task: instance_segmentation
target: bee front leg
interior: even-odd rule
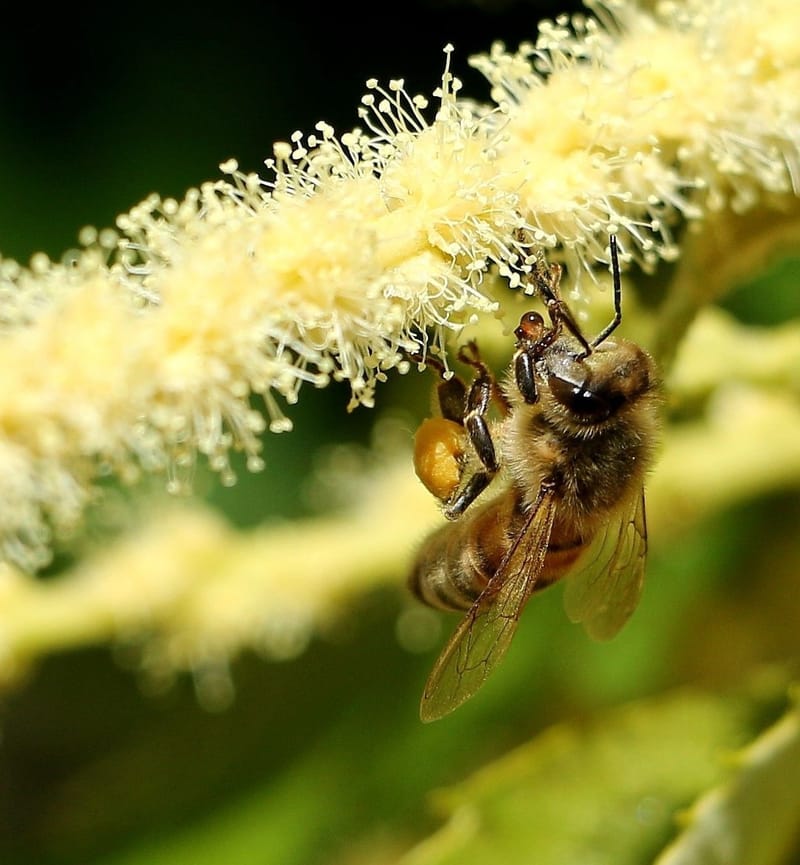
[[[562,299],[560,293],[561,267],[557,263],[546,266],[542,265],[535,278],[535,283],[540,296],[545,303],[552,326],[552,332],[556,337],[562,325],[577,339],[583,350],[585,356],[591,353],[592,347],[583,334],[568,305]]]

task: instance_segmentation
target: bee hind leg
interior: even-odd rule
[[[466,402],[463,422],[473,447],[481,463],[490,476],[495,475],[499,468],[494,445],[486,418],[492,400],[500,402],[501,406],[507,407],[507,403],[491,372],[481,359],[476,342],[472,341],[460,349],[458,356],[459,360],[473,367],[476,371],[476,375],[466,396]]]
[[[481,359],[477,345],[473,340],[459,350],[458,359],[475,370],[476,374],[462,404],[463,424],[475,453],[479,459],[481,467],[473,473],[446,505],[444,512],[447,518],[452,519],[459,517],[488,485],[499,469],[498,459],[486,416],[493,401],[499,404],[502,411],[507,412],[509,408],[506,398],[498,386],[490,370]]]
[[[499,469],[499,465],[494,444],[486,417],[493,401],[505,415],[511,410],[505,395],[497,384],[490,370],[482,360],[476,341],[471,341],[459,350],[458,359],[475,370],[476,374],[469,388],[457,375],[449,374],[442,360],[430,356],[423,358],[412,355],[410,359],[425,363],[438,373],[441,380],[437,387],[437,397],[442,417],[463,427],[480,464],[477,471],[473,472],[445,502],[444,513],[448,519],[457,519],[489,484]]]
[[[442,417],[463,426],[465,409],[467,397],[467,387],[461,378],[447,370],[444,363],[439,359],[430,355],[424,357],[419,354],[415,353],[408,356],[411,360],[419,363],[423,363],[435,371],[439,376],[441,380],[437,386],[436,397]]]
[[[473,474],[467,482],[447,504],[444,509],[444,514],[446,518],[452,520],[457,519],[489,484],[494,476],[488,472],[482,470]]]

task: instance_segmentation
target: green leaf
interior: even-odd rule
[[[609,712],[588,723],[561,724],[481,770],[464,782],[435,795],[435,804],[448,818],[442,828],[403,858],[402,865],[483,865],[487,862],[532,863],[539,865],[618,865],[650,863],[675,833],[675,817],[704,791],[730,777],[734,767],[725,758],[752,736],[752,703],[742,697],[716,697],[683,690],[669,697],[649,700]],[[680,865],[711,860],[681,858]]]
[[[704,795],[691,810],[689,825],[673,845],[657,860],[656,865],[769,865],[784,862],[792,843],[800,837],[800,712],[796,707],[739,754],[737,771],[727,782]]]

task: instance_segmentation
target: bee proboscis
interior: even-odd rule
[[[647,544],[643,483],[657,437],[659,401],[654,363],[647,353],[632,341],[609,339],[621,320],[621,290],[616,237],[610,236],[615,318],[593,340],[587,341],[559,292],[560,267],[540,262],[529,275],[546,307],[549,323],[538,312],[526,312],[515,331],[516,347],[505,381],[498,385],[473,342],[460,349],[459,359],[476,371],[469,389],[459,378],[442,379],[437,391],[441,416],[424,421],[415,439],[415,467],[422,482],[441,502],[449,522],[432,534],[421,546],[409,580],[412,590],[423,602],[446,610],[468,610],[436,662],[424,689],[420,711],[422,721],[433,721],[452,711],[477,692],[506,653],[530,595],[569,574],[564,600],[568,616],[596,639],[611,639],[626,622],[637,605],[642,590]],[[502,488],[494,497],[477,497],[495,484]],[[491,405],[497,405],[500,417],[494,422],[488,417]]]

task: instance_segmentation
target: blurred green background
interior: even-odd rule
[[[611,645],[594,644],[564,619],[559,590],[544,593],[528,613],[507,662],[478,698],[440,724],[420,725],[417,699],[435,654],[412,655],[401,648],[395,635],[398,616],[409,604],[402,586],[363,598],[328,639],[315,641],[299,660],[277,664],[247,655],[233,664],[236,700],[217,715],[200,708],[188,677],[163,694],[143,695],[135,676],[106,648],[51,657],[14,691],[0,696],[0,862],[43,865],[134,863],[388,863],[439,825],[426,796],[559,720],[585,717],[599,709],[689,683],[719,690],[739,688],[750,670],[796,658],[800,644],[798,591],[800,496],[795,488],[718,513],[667,547],[654,538],[645,599],[629,625]],[[485,98],[488,89],[465,61],[499,38],[511,46],[534,36],[538,19],[569,8],[564,4],[442,2],[384,7],[343,3],[320,14],[301,4],[226,5],[209,10],[166,4],[154,9],[87,5],[49,10],[20,6],[0,57],[0,252],[24,262],[38,249],[59,258],[85,224],[104,226],[152,191],[180,197],[186,188],[217,176],[217,163],[234,155],[245,170],[257,170],[273,142],[325,119],[342,132],[357,123],[356,109],[367,78],[405,77],[408,91],[428,93],[438,84],[446,42],[455,44],[454,70],[471,96]],[[307,391],[291,411],[295,432],[267,439],[265,471],[225,490],[200,482],[212,502],[242,526],[307,513],[303,487],[313,468],[308,455],[337,442],[366,442],[378,412],[346,412],[346,388]],[[798,266],[789,262],[776,277],[744,287],[725,302],[744,321],[762,321],[768,286],[770,318],[798,317]],[[407,378],[392,381],[378,392],[378,408],[401,406],[413,419],[427,411],[427,390]]]

